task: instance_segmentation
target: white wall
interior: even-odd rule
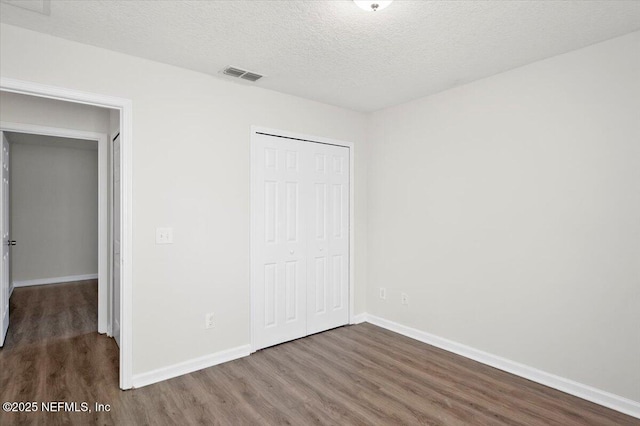
[[[79,149],[37,145],[11,144],[11,236],[19,242],[12,250],[11,266],[12,282],[18,282],[98,273],[98,216],[97,201],[98,181],[97,164],[98,160],[97,149]],[[95,146],[97,142],[85,141],[88,146]]]
[[[0,28],[0,76],[133,99],[133,295],[133,328],[134,375],[249,343],[249,147],[250,125],[256,125],[350,141],[356,143],[356,313],[364,311],[366,236],[366,172],[364,150],[366,115],[262,89],[223,81],[219,78],[60,39],[2,24]],[[174,245],[154,245],[156,226],[174,227]],[[204,330],[204,314],[213,311],[216,316],[216,328]]]
[[[536,63],[419,100],[374,113],[370,120],[368,293],[367,312],[640,402],[640,32],[616,39]],[[387,287],[387,300],[378,299],[378,287]],[[409,307],[400,304],[400,292],[409,294]]]
[[[6,122],[33,124],[44,126],[102,133],[108,133],[110,124],[110,110],[91,106],[37,97],[5,92],[0,92],[0,120]],[[1,52],[0,58],[4,59],[4,52]]]
[[[112,139],[120,130],[120,122],[119,111],[115,110],[111,109],[113,110],[109,110],[109,138]]]

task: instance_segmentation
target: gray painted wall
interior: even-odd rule
[[[98,262],[98,219],[97,198],[98,182],[96,149],[81,149],[21,143],[11,145],[11,237],[19,243],[12,251],[11,270],[13,282],[91,274],[97,274]],[[89,146],[95,146],[96,142],[84,141]]]
[[[374,113],[371,118],[369,194],[368,312],[559,376],[640,402],[640,33],[633,34],[539,62],[416,101]],[[409,306],[400,305],[400,292],[409,294]],[[387,287],[387,300],[378,298],[378,287]]]

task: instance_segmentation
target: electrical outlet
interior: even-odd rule
[[[379,291],[379,295],[380,299],[386,299],[386,288],[384,288],[380,287]]]
[[[401,293],[401,304],[404,305],[408,305],[409,301],[408,300],[408,295],[405,293]]]
[[[205,316],[205,328],[210,329],[210,328],[214,328],[215,325],[214,320],[214,313],[207,313]]]
[[[173,229],[171,228],[156,228],[156,244],[173,244]]]

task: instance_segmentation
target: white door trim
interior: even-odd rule
[[[113,290],[113,271],[114,267],[113,256],[114,239],[113,230],[114,222],[113,218],[114,214],[113,172],[113,142],[115,138],[120,132],[119,128],[118,130],[109,134],[109,152],[108,152],[110,172],[108,176],[109,210],[109,219],[108,262],[108,269],[110,273],[108,295],[110,303],[109,304],[108,320],[107,325],[107,335],[113,338],[114,311]]]
[[[254,325],[254,320],[253,316],[255,299],[253,292],[253,276],[252,267],[255,256],[253,252],[252,237],[256,231],[253,225],[253,206],[251,194],[253,193],[254,169],[253,167],[254,159],[251,154],[256,135],[260,133],[313,143],[320,143],[345,147],[349,148],[350,158],[349,195],[349,206],[350,210],[349,215],[349,324],[355,324],[356,320],[354,316],[355,255],[355,176],[355,143],[327,138],[296,133],[254,125],[255,126],[251,126],[249,142],[250,162],[250,173],[249,180],[250,184],[249,199],[250,210],[249,219],[249,237],[250,257],[249,261],[250,279],[249,285],[250,309],[249,326],[250,330],[251,352],[255,352],[253,323]]]
[[[7,132],[23,133],[94,141],[98,141],[98,333],[107,333],[108,313],[108,293],[109,283],[107,242],[108,234],[107,208],[108,204],[107,171],[107,135],[101,133],[82,131],[71,129],[48,127],[23,123],[0,122],[0,130]]]
[[[120,379],[120,389],[130,389],[132,385],[133,349],[132,344],[132,307],[133,267],[132,244],[132,153],[132,100],[85,92],[2,77],[0,77],[0,90],[4,91],[108,108],[120,110],[121,148],[121,180],[122,184],[121,203],[121,217],[122,223],[121,236],[122,270],[120,299],[121,313]],[[101,173],[106,173],[106,168]]]

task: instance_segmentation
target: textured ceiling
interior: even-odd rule
[[[264,74],[264,78],[254,85],[360,111],[371,111],[441,91],[452,87],[640,29],[640,1],[417,1],[397,0],[385,10],[374,13],[362,11],[351,0],[285,1],[52,1],[49,16],[1,3],[0,18],[2,22],[109,49],[211,74],[218,78],[237,80],[219,74],[221,68],[231,65]]]

